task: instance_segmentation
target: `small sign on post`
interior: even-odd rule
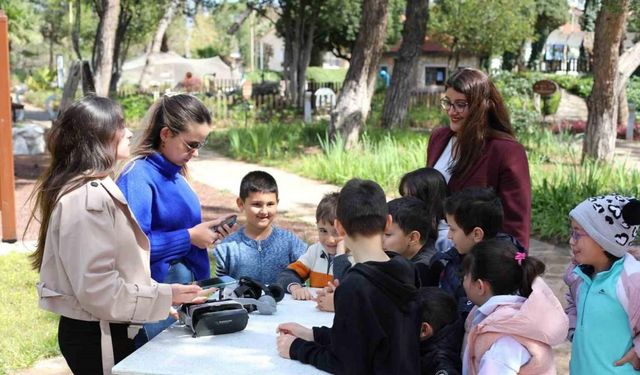
[[[541,80],[536,82],[533,86],[533,91],[543,97],[548,97],[554,94],[558,89],[557,83],[551,80]]]

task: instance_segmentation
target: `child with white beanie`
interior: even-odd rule
[[[588,198],[570,211],[571,225],[570,245],[573,257],[564,279],[569,288],[567,295],[568,305],[566,309],[570,322],[569,339],[573,341],[570,368],[571,374],[638,374],[634,368],[640,367],[640,272],[640,262],[628,253],[636,237],[640,220],[640,200],[613,194]]]

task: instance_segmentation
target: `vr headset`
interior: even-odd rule
[[[241,303],[231,300],[222,300],[218,301],[213,301],[200,304],[183,304],[180,308],[178,312],[180,322],[184,324],[192,330],[194,337],[210,335],[217,335],[236,332],[245,329],[248,322],[248,313]]]
[[[217,287],[221,290],[218,299],[200,304],[183,304],[178,311],[180,321],[192,330],[194,337],[223,334],[237,332],[245,329],[248,322],[249,313],[255,311],[262,315],[270,315],[276,313],[276,303],[284,298],[284,289],[276,284],[267,286],[257,281],[247,277],[241,277],[236,283],[234,279],[226,277],[203,280],[195,283],[204,287]]]

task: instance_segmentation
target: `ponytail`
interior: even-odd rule
[[[534,257],[527,257],[522,261],[520,266],[522,270],[522,276],[520,288],[520,295],[526,298],[528,298],[532,292],[532,285],[535,279],[539,276],[544,273],[545,269],[544,263],[538,259]],[[523,253],[517,253],[520,254],[525,254]]]
[[[519,252],[515,245],[509,241],[498,239],[492,239],[483,241],[475,245],[465,257],[463,263],[463,270],[465,275],[470,275],[473,281],[480,279],[489,283],[494,295],[518,295],[528,298],[532,292],[532,285],[536,277],[544,273],[545,269],[544,263],[535,257],[531,257],[523,252]]]

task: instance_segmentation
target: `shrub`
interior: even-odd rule
[[[321,123],[310,126],[306,126],[300,122],[288,124],[273,123],[261,124],[244,128],[240,127],[230,129],[218,135],[215,144],[226,143],[228,147],[224,151],[234,158],[255,162],[262,162],[286,159],[298,154],[307,146],[317,144],[317,138],[326,136],[326,123]]]
[[[548,97],[543,97],[542,102],[543,100],[543,106],[542,111],[544,115],[552,115],[556,113],[558,109],[560,103],[561,97],[560,91],[556,91],[554,94]]]
[[[629,79],[627,86],[627,98],[628,102],[635,104],[636,108],[636,117],[640,117],[640,76],[634,76]]]
[[[46,67],[37,69],[33,72],[27,77],[25,82],[30,90],[37,91],[51,90],[53,82],[56,78],[56,72]]]
[[[117,98],[117,100],[123,108],[126,120],[136,122],[143,118],[149,108],[153,103],[153,97],[148,94],[134,94],[126,96]]]
[[[321,82],[343,82],[346,76],[347,69],[327,69],[319,67],[308,67],[306,74],[306,78],[308,81]]]
[[[584,166],[574,165],[555,165],[552,169],[539,165],[534,165],[531,170],[533,200],[532,201],[532,225],[533,233],[546,240],[557,242],[566,242],[569,236],[568,223],[568,213],[576,205],[588,197],[613,192],[638,197],[640,190],[640,172],[617,166],[613,167],[601,165],[593,162],[587,162]]]

